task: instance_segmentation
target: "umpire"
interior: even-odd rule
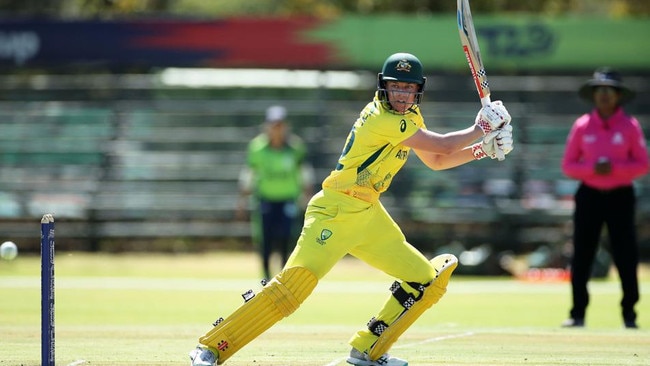
[[[607,227],[611,254],[622,284],[623,297],[621,303],[623,320],[625,328],[637,328],[635,306],[639,299],[639,288],[637,274],[639,259],[635,218],[636,199],[632,180],[647,174],[649,166],[646,144],[642,129],[636,118],[626,114],[622,105],[634,98],[634,92],[624,85],[620,73],[610,68],[599,68],[579,90],[580,97],[593,104],[594,108],[576,120],[569,133],[562,162],[562,170],[568,177],[581,181],[575,196],[574,227],[573,237],[574,251],[571,263],[572,306],[569,318],[561,325],[565,327],[584,327],[585,315],[589,301],[588,284],[603,225]]]

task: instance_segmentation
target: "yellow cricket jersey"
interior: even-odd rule
[[[373,100],[361,112],[359,117],[355,122],[347,138],[345,146],[339,159],[337,166],[323,182],[323,188],[335,190],[368,202],[375,202],[381,193],[387,190],[393,178],[406,162],[410,148],[400,144],[422,128],[426,128],[423,118],[417,106],[405,114],[397,114],[386,108],[379,100],[376,94]]]

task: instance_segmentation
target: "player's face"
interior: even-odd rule
[[[269,137],[270,142],[272,146],[277,147],[283,145],[284,143],[287,131],[287,126],[284,121],[277,121],[275,122],[267,123],[266,128],[267,133]]]
[[[398,81],[386,81],[386,90],[389,102],[394,110],[400,113],[405,113],[414,103],[416,99],[416,95],[419,91],[419,85],[415,83],[402,82]]]
[[[616,109],[619,101],[620,97],[618,90],[612,87],[604,86],[599,86],[594,89],[594,100],[595,106],[599,109],[608,111]]]

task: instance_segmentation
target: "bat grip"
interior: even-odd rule
[[[480,99],[481,101],[482,106],[485,106],[491,103],[490,95],[488,94]],[[499,149],[496,150],[497,159],[500,161],[501,161],[505,160],[505,156],[501,150]]]

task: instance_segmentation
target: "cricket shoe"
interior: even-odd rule
[[[580,318],[568,318],[568,319],[563,322],[562,321],[561,327],[568,328],[581,328],[585,326],[585,322],[584,319]]]
[[[189,353],[189,355],[191,362],[191,366],[216,366],[218,359],[218,353],[212,350],[208,347],[200,345]]]
[[[627,319],[629,320],[624,320],[624,324],[625,328],[630,329],[637,329],[639,328],[635,320]]]
[[[404,360],[398,358],[392,357],[387,353],[384,354],[375,361],[371,360],[366,352],[360,352],[353,347],[347,360],[347,363],[358,366],[408,366],[408,362]]]

